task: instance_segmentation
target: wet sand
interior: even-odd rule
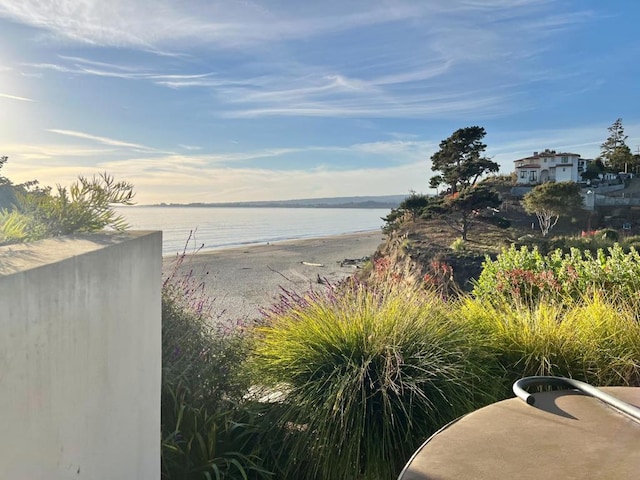
[[[199,253],[191,256],[183,263],[180,273],[192,271],[195,276],[203,278],[209,295],[214,299],[215,311],[222,321],[249,320],[260,316],[259,310],[277,301],[281,288],[302,292],[319,285],[319,279],[335,282],[355,272],[357,267],[344,260],[358,260],[372,255],[385,238],[380,231],[369,232],[300,240],[286,241]],[[176,257],[164,257],[163,269],[166,273],[171,270]]]

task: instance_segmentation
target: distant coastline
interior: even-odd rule
[[[184,204],[176,203],[163,203],[143,206],[150,207],[175,207],[180,208],[184,207],[225,208],[311,208],[376,209],[387,209],[396,208],[408,195],[389,195],[387,196],[371,196],[299,199],[279,201],[226,202],[220,203],[207,203],[201,202]]]

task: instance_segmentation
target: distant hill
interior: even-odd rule
[[[218,203],[195,203],[183,204],[163,203],[151,206],[174,207],[231,207],[240,208],[244,207],[251,208],[386,208],[395,208],[409,195],[388,195],[384,196],[367,196],[300,199],[277,201],[232,202]]]

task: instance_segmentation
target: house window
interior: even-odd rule
[[[531,171],[529,174],[529,180],[530,182],[534,182],[537,181],[537,172],[535,171]]]
[[[523,170],[521,170],[520,173],[520,178],[526,178],[526,174],[527,172]]]
[[[564,171],[562,172],[566,172],[566,168],[564,166],[562,170]]]
[[[547,163],[547,158],[544,158],[544,163]]]
[[[567,156],[563,156],[562,158],[562,162],[568,162],[568,158]]]

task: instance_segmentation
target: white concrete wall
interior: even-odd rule
[[[161,288],[161,232],[132,232],[124,234],[107,234],[51,239],[24,245],[0,247],[0,479],[23,480],[91,479],[160,479]]]

